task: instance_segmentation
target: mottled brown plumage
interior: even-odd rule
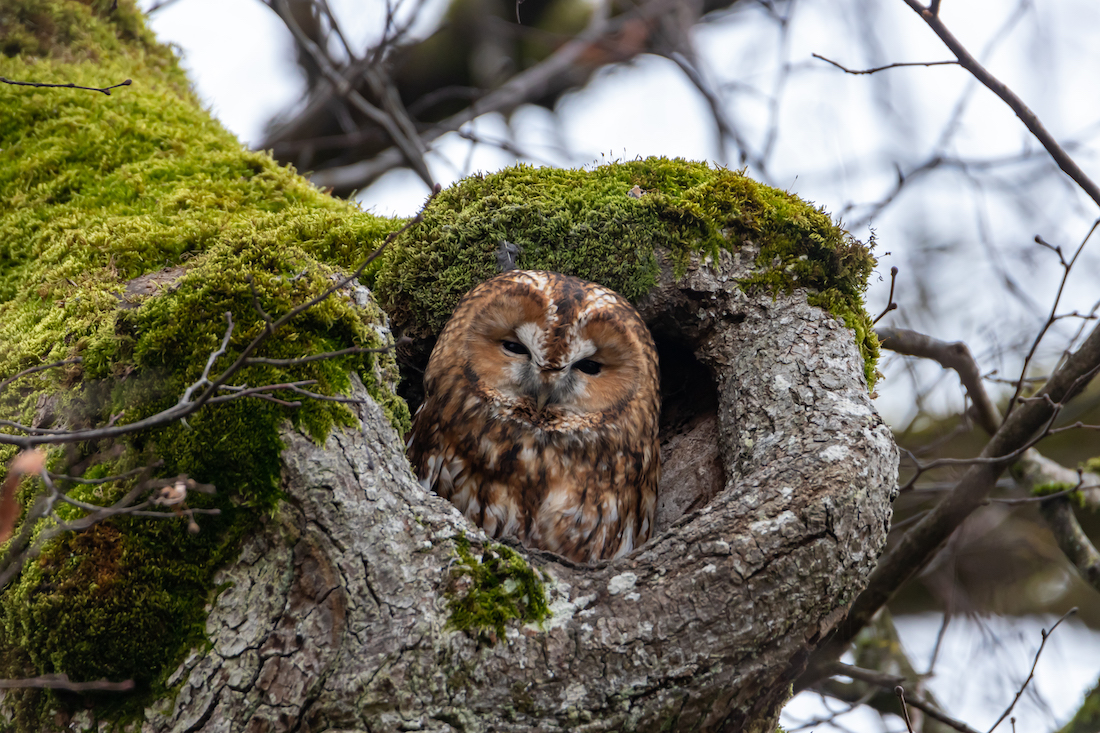
[[[632,305],[611,290],[573,277],[542,271],[509,271],[480,284],[464,297],[438,339],[425,373],[425,401],[415,416],[407,452],[422,484],[448,499],[492,537],[509,536],[584,563],[623,556],[647,541],[651,530],[660,470],[657,434],[660,405],[657,355],[650,333]]]

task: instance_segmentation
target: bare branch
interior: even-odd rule
[[[76,357],[33,367],[24,370],[0,382],[0,392],[13,382],[24,376],[50,369],[71,364],[82,363],[82,357]]]
[[[996,432],[1002,421],[1000,414],[985,390],[979,368],[966,344],[962,342],[947,343],[923,334],[905,329],[882,328],[875,331],[882,346],[897,353],[931,359],[957,373],[976,409],[978,423],[991,435]]]
[[[298,42],[312,57],[338,94],[386,131],[405,159],[430,189],[436,185],[424,159],[426,147],[397,97],[396,90],[382,79],[376,65],[368,65],[363,71],[374,93],[384,100],[385,111],[375,106],[359,93],[347,78],[339,72],[323,50],[303,32],[287,5],[286,0],[274,0],[278,13]]]
[[[852,70],[840,64],[817,53],[813,53],[812,57],[822,60],[843,71],[848,74],[857,75],[873,74],[882,71],[895,68],[919,66],[925,67],[951,65],[959,65],[959,60],[952,60],[928,62],[899,62],[864,70]]]
[[[986,504],[998,503],[1008,505],[1019,505],[1031,503],[1039,503],[1076,494],[1084,490],[1088,490],[1100,488],[1098,485],[1084,486],[1079,485],[1060,491],[1043,495],[1020,498],[1015,498],[993,497],[986,500]]]
[[[974,510],[982,505],[998,479],[1020,447],[1030,443],[1038,431],[1048,428],[1058,409],[1079,392],[1100,369],[1100,328],[1094,328],[1079,350],[1069,356],[1041,389],[1040,396],[1044,398],[1023,404],[1005,419],[982,451],[981,458],[986,459],[1002,456],[1006,458],[973,465],[966,471],[952,491],[907,532],[884,554],[869,580],[868,586],[852,605],[846,622],[840,625],[833,638],[818,648],[800,687],[820,676],[821,664],[834,661],[856,634],[903,584],[925,566],[939,548]]]
[[[893,266],[890,271],[891,275],[891,280],[890,289],[888,297],[888,303],[884,309],[872,323],[873,326],[878,323],[888,313],[898,308],[897,304],[893,299],[895,289],[896,279],[899,271],[897,267]]]
[[[1100,219],[1096,219],[1078,247],[1070,261],[1066,262],[1060,247],[1055,247],[1047,243],[1038,236],[1034,237],[1036,242],[1056,253],[1063,268],[1063,274],[1047,320],[1033,341],[1021,369],[1020,378],[1008,407],[1009,415],[1018,399],[1024,384],[1023,380],[1027,375],[1027,371],[1031,361],[1048,329],[1057,321],[1056,314],[1066,283],[1075,263],[1094,232],[1100,224]]]
[[[743,160],[748,160],[748,154],[749,146],[739,133],[726,112],[727,104],[706,80],[699,69],[681,52],[672,52],[666,57],[673,61],[702,95],[710,107],[712,116],[718,128],[720,139],[719,149],[724,151],[725,147],[724,143],[726,139],[732,140],[737,147],[742,153]],[[761,171],[767,167],[762,159],[755,159],[750,162]]]
[[[828,674],[832,676],[846,676],[878,686],[890,689],[907,681],[902,676],[886,674],[875,670],[864,669],[860,667],[840,662],[833,662],[827,669]]]
[[[127,79],[120,83],[110,86],[100,88],[81,86],[71,83],[62,84],[16,81],[4,77],[0,77],[0,82],[13,85],[36,87],[61,88],[68,88],[100,92],[106,95],[110,96],[112,89],[132,85],[132,79]]]
[[[1074,513],[1071,501],[1064,496],[1053,498],[1040,503],[1040,512],[1052,532],[1059,547],[1083,579],[1095,589],[1100,590],[1100,554],[1080,525]]]
[[[828,669],[828,674],[847,676],[867,683],[883,689],[893,691],[907,682],[905,678],[838,662],[834,662]],[[979,733],[966,724],[943,713],[937,706],[918,696],[907,696],[900,701],[920,710],[930,717],[962,733]]]
[[[146,16],[150,16],[154,13],[160,10],[175,4],[179,0],[160,0],[155,3],[144,11]]]
[[[1047,130],[1038,118],[1016,94],[981,65],[954,36],[937,16],[938,3],[926,8],[916,0],[904,0],[913,10],[919,14],[956,57],[959,63],[981,83],[1003,100],[1021,120],[1032,134],[1043,146],[1064,172],[1095,202],[1100,206],[1100,188],[1084,172]]]
[[[624,13],[609,21],[606,16],[606,4],[600,4],[587,28],[540,63],[512,77],[500,87],[490,92],[465,109],[420,133],[420,139],[429,142],[449,132],[456,131],[474,119],[490,112],[508,113],[529,100],[541,98],[558,86],[563,78],[572,73],[579,60],[603,39],[608,39],[628,24],[652,20],[676,5],[674,0],[653,0],[631,11]],[[320,171],[311,175],[311,179],[316,185],[344,190],[363,187],[385,172],[402,164],[403,154],[391,147],[368,160]]]
[[[1053,625],[1049,631],[1041,629],[1042,641],[1035,655],[1031,670],[1010,704],[989,730],[988,733],[992,733],[1011,712],[1033,678],[1038,662],[1046,643],[1050,636],[1059,625],[1070,616],[1076,614],[1078,610],[1075,606],[1068,611]]]
[[[48,472],[49,477],[55,481],[63,481],[87,485],[98,485],[120,481],[148,472],[153,469],[163,465],[163,460],[158,460],[148,466],[137,468],[123,473],[96,479],[88,479],[62,474],[56,474],[52,472]]]
[[[903,688],[901,685],[895,687],[894,691],[899,700],[908,733],[915,733],[909,715]]]
[[[1100,554],[1080,525],[1073,511],[1073,503],[1083,498],[1087,506],[1100,506],[1100,489],[1096,485],[1100,480],[1096,474],[1071,470],[1033,451],[1025,456],[1017,470],[1019,484],[1029,491],[1040,485],[1054,483],[1075,484],[1072,490],[1035,498],[1040,499],[1040,512],[1061,550],[1083,579],[1096,589],[1100,591]],[[1066,495],[1071,492],[1075,494],[1073,502]],[[1090,485],[1084,487],[1086,480]]]

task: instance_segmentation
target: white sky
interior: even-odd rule
[[[846,75],[811,57],[816,52],[856,69],[890,62],[945,60],[951,55],[902,0],[841,3],[803,0],[797,4],[785,46],[757,4],[744,4],[732,16],[697,29],[695,40],[711,81],[733,84],[728,113],[757,152],[768,130],[769,100],[786,64],[796,67],[776,108],[779,132],[766,174],[767,181],[843,216],[862,240],[870,232],[861,217],[896,183],[896,164],[906,171],[937,149],[948,155],[995,158],[1037,148],[1018,119],[1001,101],[982,88],[964,105],[957,134],[944,146],[937,141],[971,78],[957,66],[888,70],[893,92],[876,77]],[[1002,265],[1020,291],[1047,309],[1061,273],[1055,258],[1030,244],[1036,234],[1070,249],[1085,234],[1098,210],[1059,175],[1036,175],[1027,182],[1023,199],[1003,196],[998,184],[1019,169],[1007,168],[976,186],[949,172],[929,177],[870,222],[879,242],[880,274],[897,264],[902,270],[897,297],[902,307],[886,323],[929,329],[939,339],[966,339],[987,368],[1019,368],[996,359],[997,346],[1031,335],[1040,324],[1000,282]],[[542,108],[523,108],[513,116],[514,142],[532,152],[532,162],[569,166],[648,155],[678,156],[739,166],[735,151],[720,151],[705,101],[670,61],[646,56],[628,66],[605,69],[583,90],[562,100],[556,117]],[[1095,133],[1100,116],[1100,4],[1090,0],[1054,0],[1026,9],[1012,32],[987,55],[986,47],[1018,5],[1000,0],[946,1],[941,15],[959,38],[1025,100],[1060,141],[1083,143],[1073,153],[1087,173],[1100,178]],[[198,92],[216,116],[246,144],[259,143],[265,122],[298,101],[304,85],[291,58],[291,41],[285,26],[258,0],[179,0],[151,18],[159,38],[177,45]],[[933,688],[957,715],[980,729],[991,724],[1027,670],[1044,620],[990,621],[1007,644],[973,648],[990,636],[961,621],[952,628]],[[1100,669],[1100,639],[1081,625],[1060,627],[1040,666],[1036,683],[1050,708],[1025,700],[1016,713],[1020,733],[1052,730],[1069,715]],[[473,171],[498,169],[514,162],[513,156],[486,145],[474,148],[453,133],[439,140],[428,160],[435,177],[446,185]],[[411,172],[399,170],[385,176],[360,196],[362,205],[379,213],[408,215],[418,208],[427,190]],[[1087,310],[1099,296],[1097,242],[1070,280],[1064,310]],[[888,364],[878,408],[895,424],[912,412],[912,393],[898,363]],[[350,36],[366,40],[379,25],[380,2],[330,0]],[[902,619],[903,636],[917,658],[928,656],[938,619]],[[944,379],[928,402],[935,411],[959,404],[960,391],[954,379]],[[498,115],[474,123],[479,137],[509,139],[511,134]],[[787,723],[813,716],[814,698],[804,695],[790,708]],[[938,278],[926,292],[908,274],[931,261]],[[874,281],[868,299],[872,312],[886,304],[888,282]],[[880,731],[869,717],[859,715],[845,723],[852,731]],[[924,383],[940,378],[937,367],[916,366]],[[913,305],[925,299],[931,316]],[[1047,358],[1064,346],[1055,340]]]

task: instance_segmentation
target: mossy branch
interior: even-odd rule
[[[200,378],[187,387],[175,405],[133,423],[116,426],[114,417],[106,426],[80,430],[59,430],[38,428],[7,420],[0,420],[0,426],[24,433],[24,435],[0,434],[0,445],[10,445],[29,450],[41,445],[57,445],[114,439],[182,421],[208,404],[223,403],[247,397],[270,398],[266,393],[278,389],[297,390],[315,381],[311,380],[249,388],[227,384],[246,367],[258,364],[296,365],[350,354],[377,351],[354,348],[289,359],[269,360],[252,356],[272,336],[296,317],[320,304],[361,276],[365,270],[395,238],[423,220],[424,212],[442,188],[437,185],[415,217],[393,232],[352,272],[313,298],[295,307],[275,321],[263,309],[253,286],[254,306],[265,322],[265,328],[244,347],[232,364],[212,379],[210,374],[216,361],[227,354],[235,326],[231,311],[224,312],[227,325],[218,348],[210,353]],[[36,367],[22,372],[0,383],[0,389],[8,385],[16,378],[40,371],[46,367]],[[49,366],[77,363],[75,359],[57,362]],[[231,391],[229,395],[216,395],[221,390]],[[287,406],[296,406],[295,402],[283,404]]]

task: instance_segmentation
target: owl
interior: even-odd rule
[[[652,528],[660,466],[658,431],[660,404],[658,358],[652,337],[637,311],[620,295],[597,284],[553,272],[511,270],[482,283],[464,296],[436,343],[424,375],[425,399],[415,416],[407,450],[421,484],[452,502],[492,538],[515,537],[528,547],[546,549],[581,563],[623,556],[647,541]]]

